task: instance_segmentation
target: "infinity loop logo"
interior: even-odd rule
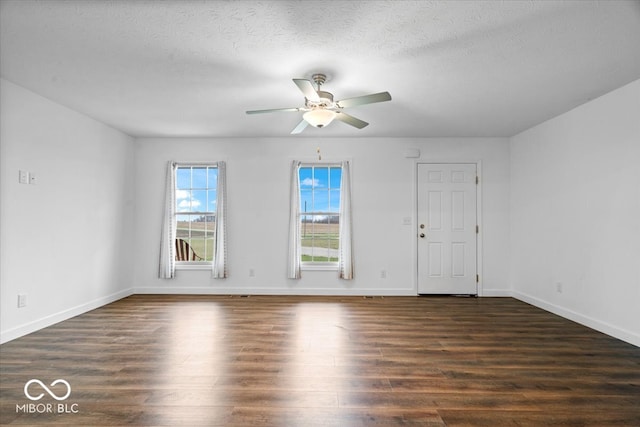
[[[65,395],[61,397],[58,396],[41,381],[37,379],[32,379],[26,383],[24,387],[24,392],[25,396],[31,400],[36,401],[41,399],[44,395],[44,393],[40,393],[39,395],[35,396],[30,395],[28,389],[31,384],[35,383],[41,386],[50,396],[59,401],[65,400],[70,396],[71,392],[71,386],[67,381],[62,379],[58,379],[54,381],[49,386],[54,387],[58,384],[63,384],[67,387],[67,391]]]

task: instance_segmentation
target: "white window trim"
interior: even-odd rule
[[[300,266],[301,270],[310,271],[337,271],[339,268],[339,262],[301,262]]]

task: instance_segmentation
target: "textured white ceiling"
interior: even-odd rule
[[[244,110],[303,106],[304,100],[291,78],[308,78],[317,71],[330,76],[323,89],[331,92],[339,99],[389,90],[393,101],[351,108],[346,112],[371,123],[361,131],[338,121],[323,129],[308,128],[301,136],[510,136],[640,77],[640,1],[159,1],[127,0],[24,1],[2,0],[0,8],[0,74],[6,79],[135,136],[287,136],[300,120],[300,113],[246,115]]]

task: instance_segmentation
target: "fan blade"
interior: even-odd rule
[[[305,98],[311,101],[317,102],[321,101],[319,97],[310,80],[302,79],[293,79],[294,82],[302,92],[304,94]]]
[[[386,92],[379,93],[368,95],[345,99],[337,102],[336,104],[341,108],[346,108],[361,105],[374,103],[388,101],[392,99],[390,93]]]
[[[302,110],[299,108],[276,108],[278,109],[274,109],[254,110],[246,111],[246,114],[258,114],[262,113],[281,112],[297,112]]]
[[[366,122],[347,114],[343,112],[338,112],[336,115],[335,119],[339,120],[350,125],[355,127],[359,129],[366,127],[369,123]]]
[[[302,132],[308,125],[308,123],[307,121],[303,119],[293,130],[291,133],[292,134],[298,134]]]

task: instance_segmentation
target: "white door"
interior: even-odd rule
[[[418,294],[477,294],[477,226],[476,197],[477,191],[476,164],[418,164],[417,236],[418,240]]]

